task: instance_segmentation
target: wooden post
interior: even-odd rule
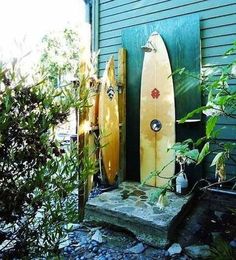
[[[118,99],[119,115],[119,119],[121,127],[120,134],[120,164],[119,183],[120,183],[125,180],[126,176],[126,55],[126,49],[122,48],[118,50],[118,79],[119,95]]]
[[[99,130],[98,129],[98,101],[99,99],[98,86],[92,86],[90,89],[89,106],[88,119],[90,123],[91,130],[88,136],[88,147],[91,161],[92,160],[94,160],[94,164],[96,162],[97,158],[97,149],[95,133],[95,129]],[[90,193],[93,187],[93,179],[94,181],[93,175],[88,176],[88,177],[85,195],[87,200]]]
[[[78,200],[79,216],[80,220],[82,220],[84,216],[84,210],[86,199],[85,195],[87,183],[86,185],[86,179],[84,179],[84,176],[81,176],[81,171],[83,171],[83,157],[87,155],[84,154],[85,150],[84,149],[88,144],[88,134],[86,128],[85,130],[86,124],[88,120],[88,107],[86,106],[81,109],[80,109],[78,118],[77,131],[78,148],[79,152],[80,165],[79,174],[78,179],[79,177],[80,184],[78,188]],[[88,89],[88,85],[87,85],[85,73],[86,73],[86,63],[82,62],[81,61],[80,68],[80,74],[81,74],[80,78],[78,96],[80,98],[86,98],[86,93]]]
[[[79,171],[79,180],[81,181],[79,187],[78,196],[79,214],[80,220],[82,220],[84,215],[85,197],[86,184],[83,179],[83,176],[81,176],[81,171],[83,171],[83,166],[82,162],[84,154],[84,149],[86,145],[86,133],[85,133],[82,131],[80,131],[80,127],[84,127],[83,126],[86,116],[86,112],[84,108],[82,112],[81,110],[79,114],[78,139],[78,145],[80,161],[81,162]]]

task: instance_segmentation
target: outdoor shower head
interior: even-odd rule
[[[151,41],[147,41],[147,42],[144,46],[140,46],[142,47],[140,48],[144,50],[144,52],[148,52],[155,51],[156,53],[156,49],[153,45]]]

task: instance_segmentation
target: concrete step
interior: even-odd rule
[[[189,208],[191,197],[189,196],[180,196],[168,191],[167,196],[169,203],[164,209],[160,209],[156,204],[155,200],[150,200],[154,195],[156,188],[147,186],[141,186],[140,183],[130,182],[123,182],[117,189],[107,192],[105,192],[94,198],[89,199],[85,208],[85,221],[87,221],[102,224],[109,224],[124,228],[130,231],[141,241],[147,244],[164,248],[167,246],[173,237],[177,226],[186,214]]]

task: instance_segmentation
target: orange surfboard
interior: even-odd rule
[[[118,102],[118,94],[116,85],[115,74],[114,58],[112,57],[107,64],[103,77],[100,91],[99,100],[99,115],[98,120],[99,124],[100,142],[102,155],[102,159],[106,178],[109,184],[114,185],[118,175],[119,165],[119,125]]]
[[[162,170],[164,166],[170,163],[161,173],[160,175],[164,177],[169,177],[173,176],[175,169],[175,153],[171,150],[167,152],[167,149],[171,147],[175,142],[175,113],[174,92],[171,68],[167,51],[163,39],[158,33],[154,32],[149,38],[146,47],[143,48],[145,52],[144,56],[141,85],[140,108],[140,167],[141,181],[144,181],[149,176],[151,172]],[[164,185],[167,183],[168,179],[157,177],[153,177],[146,182],[146,184],[159,187]]]

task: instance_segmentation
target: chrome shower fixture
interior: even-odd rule
[[[155,47],[154,46],[151,41],[147,41],[147,42],[144,46],[140,46],[142,47],[140,48],[144,50],[144,52],[148,52],[155,51],[156,52],[157,51]]]

